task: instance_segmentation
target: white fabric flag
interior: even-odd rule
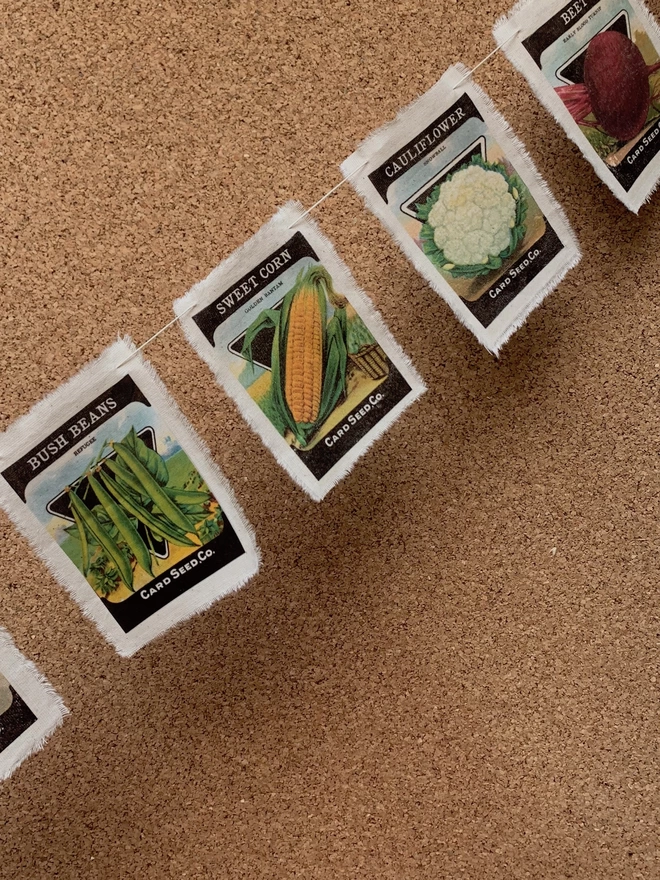
[[[19,652],[7,632],[0,627],[0,780],[7,779],[26,757],[42,748],[46,740],[61,723],[68,712],[61,699],[32,663]]]
[[[0,503],[60,581],[121,655],[128,656],[169,628],[243,585],[259,568],[259,554],[253,534],[226,481],[208,455],[208,451],[174,403],[154,371],[137,352],[131,340],[120,340],[0,435]]]
[[[320,500],[353,466],[357,459],[425,389],[422,381],[331,244],[297,202],[288,203],[248,241],[173,305],[188,339],[239,407],[243,415],[288,473],[314,500]]]
[[[630,210],[637,212],[656,187],[660,176],[660,30],[640,0],[525,0],[516,5],[510,14],[495,25],[494,35],[513,64],[526,77],[535,93],[592,165],[600,178]]]
[[[486,94],[472,80],[465,67],[456,64],[431,89],[399,114],[396,120],[373,133],[340,167],[373,213],[379,218],[415,267],[487,349],[495,354],[541,301],[580,259],[580,250],[567,219],[522,146]]]

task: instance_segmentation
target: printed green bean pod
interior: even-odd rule
[[[131,566],[126,557],[113,539],[81,499],[73,491],[69,490],[70,505],[76,509],[83,523],[96,538],[109,557],[115,564],[120,575],[129,589],[133,592],[133,572]]]
[[[81,557],[84,575],[87,576],[89,569],[89,546],[87,537],[87,533],[81,518],[74,506],[70,502],[70,510],[77,528],[79,536],[81,548]]]
[[[113,474],[125,483],[135,492],[140,496],[144,494],[144,490],[141,483],[133,473],[118,462],[112,458],[108,458],[103,462],[111,471]]]
[[[139,564],[149,575],[153,576],[151,557],[145,543],[124,511],[108,493],[96,478],[90,472],[87,476],[91,488],[108,516],[120,533]]]
[[[144,489],[145,494],[149,496],[153,502],[161,511],[167,517],[178,527],[182,529],[187,533],[195,533],[194,525],[190,520],[180,509],[177,505],[164,491],[147,469],[127,447],[121,441],[111,444],[123,462],[135,475],[140,481]]]
[[[163,458],[156,450],[149,447],[142,438],[137,435],[133,426],[127,436],[120,441],[140,460],[157,481],[159,485],[163,486],[167,484],[169,480],[169,472],[166,464]]]
[[[107,476],[101,471],[100,476],[103,483],[108,490],[127,511],[160,537],[177,546],[197,546],[186,534],[172,525],[168,526],[162,522],[138,503],[129,497],[120,485]]]
[[[173,489],[166,486],[163,491],[176,503],[187,505],[191,505],[203,503],[207,503],[212,496],[207,492],[179,489]]]
[[[153,535],[152,531],[147,527],[146,532],[147,542],[150,552],[155,555],[156,551],[154,546]]]

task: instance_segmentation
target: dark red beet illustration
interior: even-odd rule
[[[641,52],[634,42],[625,35],[614,31],[607,31],[592,38],[587,50],[584,67],[584,84],[558,87],[556,91],[577,123],[589,125],[584,121],[589,114],[593,114],[599,127],[611,137],[624,142],[631,140],[640,133],[646,122],[651,102],[654,97],[650,95],[649,76],[660,68],[660,63],[647,67]]]

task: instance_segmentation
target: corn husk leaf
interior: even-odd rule
[[[375,339],[364,323],[361,317],[357,314],[347,321],[347,349],[350,354],[356,354],[364,345],[371,345],[375,343]]]

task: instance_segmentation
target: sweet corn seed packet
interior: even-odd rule
[[[580,251],[569,222],[522,146],[484,91],[474,84],[466,68],[456,64],[431,89],[399,114],[395,121],[374,132],[340,167],[343,173],[392,236],[414,266],[489,351],[496,354],[539,303],[580,260]]]
[[[137,353],[132,341],[123,338],[107,349],[99,358],[41,402],[0,436],[0,502],[55,575],[120,654],[127,657],[168,629],[246,583],[258,570],[259,554],[253,534],[228,485],[150,365]]]
[[[425,390],[423,382],[331,244],[297,202],[289,202],[258,233],[173,305],[187,338],[240,409],[245,418],[293,479],[317,502],[351,469],[359,457]]]

